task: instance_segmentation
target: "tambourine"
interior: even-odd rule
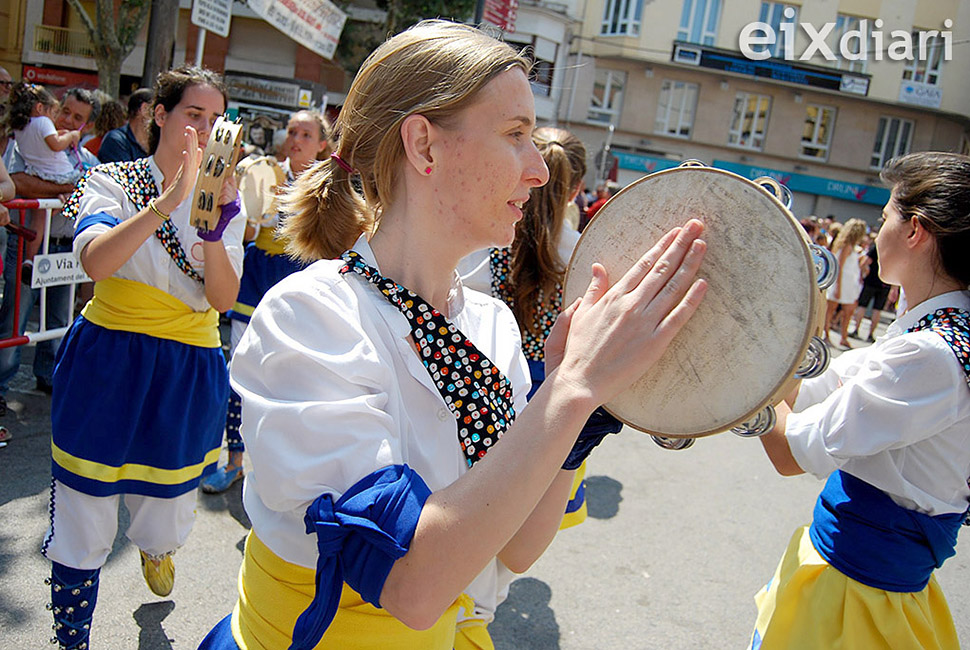
[[[242,160],[237,166],[236,172],[243,204],[250,224],[257,226],[268,225],[276,219],[278,210],[277,190],[286,184],[286,174],[274,156],[261,156]]]
[[[238,120],[233,122],[220,115],[216,120],[210,132],[203,154],[195,187],[195,195],[193,200],[190,220],[191,226],[211,231],[219,221],[218,202],[224,179],[234,173],[236,163],[242,138],[242,125]]]
[[[741,435],[760,435],[771,430],[775,422],[774,407],[792,390],[798,379],[820,375],[828,364],[829,352],[821,338],[825,305],[823,291],[837,278],[837,262],[830,252],[813,244],[790,211],[791,192],[768,176],[754,181],[690,160],[679,167],[651,174],[626,187],[607,202],[585,229],[569,262],[564,287],[564,305],[583,295],[591,278],[591,265],[597,261],[607,269],[610,281],[615,283],[664,233],[694,217],[704,223],[707,253],[698,273],[709,285],[703,302],[657,363],[629,389],[604,406],[607,411],[631,427],[653,435],[660,446],[675,449],[690,446],[696,438],[730,430]]]

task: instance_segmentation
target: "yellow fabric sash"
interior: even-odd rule
[[[285,253],[285,244],[282,238],[277,239],[277,228],[261,227],[254,242],[256,247],[272,255],[279,255]]]
[[[233,637],[241,650],[275,650],[289,647],[297,618],[311,602],[315,587],[315,570],[287,562],[274,553],[251,531],[246,540],[244,556],[239,576],[239,597],[231,619]],[[450,650],[454,647],[456,620],[459,606],[473,607],[471,599],[463,594],[431,629],[420,631],[410,629],[385,611],[365,602],[352,588],[344,583],[337,614],[316,648],[350,650],[401,648],[419,648],[423,650]]]
[[[89,321],[107,329],[134,332],[205,348],[218,348],[221,344],[218,326],[218,313],[213,307],[204,312],[196,312],[180,300],[161,290],[143,283],[114,277],[110,277],[95,284],[94,298],[82,309],[82,315]]]

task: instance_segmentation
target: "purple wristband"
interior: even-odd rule
[[[233,218],[240,213],[240,202],[238,194],[232,202],[220,206],[221,213],[219,220],[214,228],[210,230],[197,229],[197,234],[202,240],[210,242],[220,241],[226,228]]]

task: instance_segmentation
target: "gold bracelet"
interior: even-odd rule
[[[167,215],[161,212],[157,207],[155,203],[155,199],[153,197],[148,204],[148,208],[157,216],[164,221],[170,220],[170,215]]]

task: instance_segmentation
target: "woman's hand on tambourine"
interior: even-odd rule
[[[186,126],[184,134],[184,147],[182,153],[182,163],[173,179],[156,201],[155,205],[165,214],[171,214],[191,193],[195,185],[202,156],[202,150],[199,146],[198,133],[192,126]]]
[[[701,222],[692,219],[683,227],[673,229],[644,255],[611,287],[604,266],[593,264],[593,277],[587,290],[564,324],[568,332],[558,373],[560,378],[580,387],[597,404],[606,403],[635,382],[659,360],[674,337],[692,316],[706,293],[707,282],[695,278],[706,250],[706,243],[700,239],[704,228]],[[551,362],[556,363],[556,353],[553,344]]]
[[[222,206],[235,202],[239,196],[238,191],[238,184],[234,174],[227,174],[222,185],[217,205]]]

